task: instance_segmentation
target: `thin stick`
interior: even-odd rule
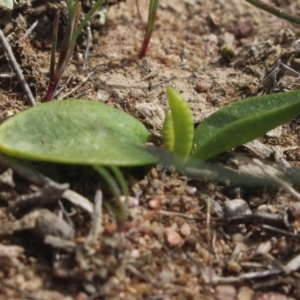
[[[90,45],[92,39],[92,35],[90,26],[88,24],[87,29],[87,43],[84,56],[84,62],[83,69],[86,69],[88,66],[88,57],[89,53]]]
[[[26,39],[32,32],[34,30],[38,23],[37,19],[30,27],[30,28],[26,30],[25,34],[20,38],[20,41],[22,41]]]
[[[241,282],[245,280],[257,279],[266,277],[271,276],[277,275],[283,273],[283,272],[284,271],[279,268],[273,268],[267,270],[254,272],[244,273],[239,276],[235,277],[232,276],[228,277],[224,277],[214,276],[212,279],[212,283],[215,284],[227,284]]]
[[[11,63],[12,67],[18,78],[23,91],[25,95],[27,95],[28,100],[30,105],[33,106],[36,104],[32,93],[20,68],[16,60],[12,50],[3,33],[1,29],[0,30],[0,39],[8,56]]]
[[[96,193],[94,201],[94,209],[92,219],[92,223],[89,234],[88,235],[85,241],[85,246],[91,247],[95,246],[96,243],[99,235],[103,232],[102,224],[102,192],[100,189],[96,191]]]
[[[93,71],[84,78],[77,86],[67,93],[63,95],[60,98],[59,96],[59,100],[65,99],[66,98],[70,96],[71,95],[80,88],[83,84],[87,82],[92,75],[97,71],[95,70]],[[56,94],[56,96],[58,95],[60,91]]]
[[[138,2],[138,0],[135,1],[135,2],[138,14],[143,27],[144,27],[144,31],[146,32],[146,25],[143,20],[139,7]]]
[[[300,201],[300,195],[290,184],[274,175],[262,162],[257,159],[253,159],[253,161],[256,165],[260,167],[263,172],[271,178],[277,183],[284,189],[299,201]]]
[[[270,5],[261,0],[247,0],[245,1],[263,10],[276,16],[280,18],[296,24],[300,25],[300,18],[284,12],[275,7]]]
[[[158,214],[171,217],[179,217],[190,220],[197,221],[204,221],[205,219],[206,218],[194,217],[194,216],[182,213],[167,211],[161,210],[156,212],[158,213]]]

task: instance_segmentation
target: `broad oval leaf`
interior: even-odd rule
[[[150,154],[144,146],[149,134],[148,130],[136,119],[122,111],[102,103],[85,100],[72,99],[61,101],[54,101],[38,105],[18,114],[5,122],[0,127],[0,151],[8,155],[34,160],[62,163],[72,164],[132,166],[155,163],[158,159]]]
[[[267,95],[251,98],[234,103],[223,108],[214,113],[201,123],[195,131],[194,139],[194,143],[196,147],[191,157],[203,161],[213,157],[227,150],[250,141],[261,136],[270,130],[280,125],[289,121],[293,118],[300,114],[300,91],[294,91],[290,92]]]

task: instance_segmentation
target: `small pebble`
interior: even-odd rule
[[[106,225],[105,224],[104,231],[107,233],[112,234],[116,232],[118,228],[118,227],[116,223],[110,223]]]
[[[130,252],[130,256],[133,258],[137,258],[140,257],[140,253],[139,250],[135,249],[134,249]]]
[[[243,234],[239,233],[233,233],[231,237],[233,242],[236,243],[240,243],[244,241],[245,240],[245,236]]]
[[[168,245],[168,246],[173,247],[181,247],[184,243],[184,241],[180,235],[175,231],[171,229],[166,229],[166,237]]]
[[[2,209],[0,209],[0,219],[4,219],[6,216],[6,214],[4,213]]]
[[[180,232],[183,236],[187,236],[191,234],[191,229],[189,224],[188,223],[184,223],[180,228]]]
[[[234,36],[238,39],[242,38],[246,38],[250,36],[253,30],[253,25],[251,21],[244,21],[246,22],[242,22],[235,24],[235,26],[231,31]]]
[[[88,300],[89,297],[88,296],[85,292],[79,292],[76,297],[75,299],[78,300]]]
[[[283,294],[276,292],[268,292],[264,293],[256,293],[254,297],[255,300],[288,300],[287,296]]]
[[[194,88],[196,92],[201,93],[205,93],[209,91],[212,87],[212,83],[211,82],[203,81],[205,80],[200,80],[200,81],[196,83],[195,88]]]
[[[161,208],[162,204],[160,199],[158,198],[155,198],[151,199],[148,203],[149,208],[156,210],[162,209]]]
[[[233,200],[228,200],[224,201],[224,208],[225,216],[228,217],[233,217],[247,215],[252,214],[252,212],[248,204],[245,200],[241,199],[235,199]]]
[[[104,102],[108,100],[110,96],[109,93],[108,93],[104,90],[99,89],[97,92],[97,99]]]
[[[139,201],[136,197],[128,196],[127,200],[128,202],[128,207],[134,207],[139,205]],[[125,196],[121,196],[120,199],[121,203],[122,202],[126,201],[126,197]]]
[[[175,277],[173,272],[166,270],[161,271],[158,275],[158,280],[164,283],[169,283],[175,280]]]
[[[241,271],[241,266],[237,261],[229,260],[226,265],[227,266],[227,270],[229,270],[229,271],[237,273]]]
[[[197,188],[196,187],[188,186],[187,185],[186,190],[187,194],[191,196],[195,194],[197,192]]]
[[[252,300],[253,298],[254,291],[250,288],[246,286],[244,286],[240,288],[238,292],[237,299],[240,300]]]
[[[237,292],[233,285],[220,285],[215,288],[216,299],[221,300],[235,300],[236,298]]]

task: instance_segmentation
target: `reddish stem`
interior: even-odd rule
[[[141,47],[140,54],[141,57],[145,57],[146,55],[146,54],[150,40],[150,37],[149,36],[145,36]]]
[[[47,93],[45,99],[46,103],[48,101],[54,100],[53,99],[55,95],[54,95],[58,82],[58,80],[50,80],[48,87]]]

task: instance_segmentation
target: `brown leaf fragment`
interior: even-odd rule
[[[0,228],[0,235],[8,235],[13,233],[16,231],[29,230],[33,230],[35,234],[39,236],[44,239],[45,236],[48,235],[58,236],[67,239],[72,239],[74,235],[74,231],[72,227],[62,219],[53,213],[46,209],[40,209],[31,212],[27,214],[19,220],[14,221],[6,224]]]
[[[295,257],[286,264],[285,269],[286,273],[288,274],[292,272],[297,271],[300,267],[300,255],[298,255]]]
[[[72,239],[74,236],[74,231],[72,227],[66,222],[53,213],[48,210],[39,210],[40,213],[36,220],[35,228],[34,229],[35,233],[43,238],[47,235],[51,235],[61,237],[67,239]]]
[[[10,203],[10,207],[12,208],[19,207],[23,207],[35,205],[39,205],[41,202],[46,203],[51,203],[56,202],[58,198],[59,199],[69,186],[69,184],[59,184],[51,181],[47,184],[44,185],[41,189],[34,193],[29,195],[21,195],[14,200],[14,201]]]

